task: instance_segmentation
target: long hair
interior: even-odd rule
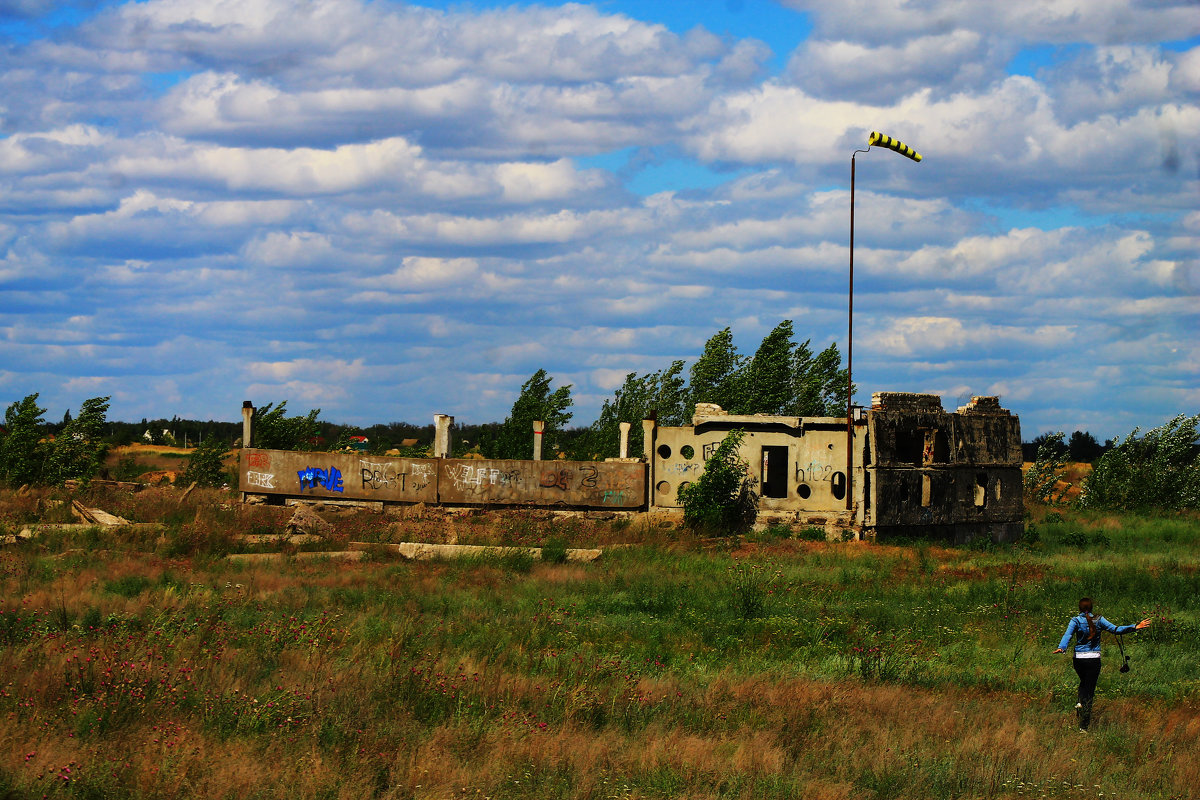
[[[1094,617],[1091,612],[1093,608],[1093,601],[1089,597],[1085,597],[1079,600],[1079,610],[1085,617],[1087,621],[1089,634],[1088,637],[1090,641],[1096,634],[1096,629],[1094,623]]]

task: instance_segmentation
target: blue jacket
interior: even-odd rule
[[[1072,637],[1077,637],[1077,643],[1074,649],[1075,653],[1101,652],[1100,635],[1101,631],[1107,631],[1117,635],[1122,635],[1136,630],[1136,625],[1117,626],[1102,617],[1093,615],[1094,636],[1089,638],[1087,619],[1083,614],[1079,614],[1070,621],[1059,645],[1059,649],[1066,649]]]

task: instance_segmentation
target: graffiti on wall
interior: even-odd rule
[[[360,473],[362,488],[368,491],[385,490],[396,490],[403,492],[410,490],[419,491],[427,487],[433,475],[433,467],[427,464],[409,463],[407,470],[392,462],[380,462],[360,460]]]
[[[300,484],[300,490],[322,488],[328,491],[343,493],[344,487],[341,472],[337,468],[332,466],[327,469],[310,467],[297,471]]]
[[[274,483],[275,475],[268,473],[264,473],[256,471],[246,471],[246,478],[247,484],[252,487],[272,489],[276,488]]]

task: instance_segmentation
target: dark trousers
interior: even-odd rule
[[[1078,713],[1080,728],[1086,730],[1090,723],[1095,691],[1101,667],[1101,659],[1097,658],[1087,659],[1073,658],[1073,666],[1080,680],[1078,692],[1078,701],[1080,705]]]

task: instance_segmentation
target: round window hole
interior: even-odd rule
[[[806,483],[801,483],[798,487],[797,492],[800,498],[807,499],[811,496],[812,492],[811,487]]]
[[[834,448],[834,444],[832,443],[827,444],[827,450],[833,450]]]
[[[680,483],[679,489],[680,491],[684,490],[687,487],[691,485],[691,481],[684,481]]]
[[[658,446],[657,451],[656,451],[660,458],[665,460],[671,458],[672,451],[669,445],[663,444]]]
[[[670,484],[665,481],[661,481],[656,484],[656,491],[660,494],[667,495],[670,489]]]
[[[684,445],[680,451],[681,456],[685,459],[690,460],[694,458],[695,454],[694,448],[690,445]]]
[[[834,498],[840,500],[845,498],[846,494],[846,475],[842,472],[835,472],[831,477],[831,490]]]

